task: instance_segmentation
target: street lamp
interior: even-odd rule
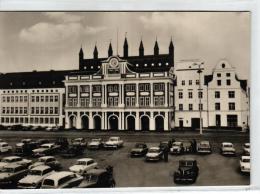
[[[199,109],[200,125],[200,132],[201,136],[203,134],[203,130],[202,125],[203,125],[202,120],[202,105],[201,100],[202,96],[201,93],[202,95],[201,82],[201,77],[202,69],[204,68],[200,67],[205,63],[203,62],[199,63],[195,63],[192,65],[197,66],[198,66],[198,70],[197,72],[199,75],[199,94],[198,92],[199,96],[198,94],[199,100]]]

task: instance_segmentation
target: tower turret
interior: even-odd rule
[[[110,42],[108,50],[108,57],[112,56],[113,55],[113,51],[111,42]]]
[[[98,52],[96,44],[95,46],[93,54],[93,58],[95,59],[98,59]]]
[[[142,40],[141,40],[139,48],[139,56],[144,56],[144,49]]]
[[[79,52],[79,64],[81,64],[84,59],[84,53],[82,47],[82,45]]]
[[[124,55],[124,57],[128,57],[128,42],[126,36],[125,38],[123,47],[124,53],[123,57]]]
[[[158,47],[157,37],[156,39],[154,49],[154,55],[159,55],[159,45]]]

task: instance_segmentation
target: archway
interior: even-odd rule
[[[158,131],[164,131],[164,120],[163,116],[159,115],[155,117],[155,130]]]
[[[129,115],[126,120],[127,120],[127,130],[134,131],[135,129],[135,117],[133,115]]]
[[[141,130],[145,131],[149,131],[150,127],[150,120],[148,116],[142,116],[141,119]]]
[[[109,129],[112,130],[118,130],[118,117],[115,115],[111,115],[109,118]]]
[[[93,117],[94,125],[94,129],[96,130],[100,130],[101,128],[101,117],[97,115]]]
[[[88,116],[85,115],[81,117],[81,126],[83,130],[88,130],[89,128],[89,120]]]
[[[76,126],[76,116],[72,115],[69,117],[69,127],[71,128],[75,128]]]

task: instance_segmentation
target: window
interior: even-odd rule
[[[35,112],[35,108],[33,107],[31,107],[31,114],[34,114]]]
[[[53,96],[50,96],[50,102],[53,102]]]
[[[185,80],[182,80],[182,85],[185,85]]]
[[[238,121],[237,115],[227,115],[227,123],[228,127],[237,127]]]
[[[31,99],[32,102],[35,102],[35,96],[32,96]]]
[[[36,96],[36,102],[39,102],[39,96]]]
[[[165,102],[164,96],[155,96],[154,99],[154,105],[157,106],[162,106],[166,103]]]
[[[182,99],[183,97],[183,92],[179,92],[179,99]]]
[[[118,97],[108,97],[108,106],[118,106]]]
[[[196,85],[199,85],[200,82],[198,81],[200,80],[196,80]]]
[[[40,107],[40,114],[44,114],[44,107]]]
[[[226,73],[226,77],[230,77],[230,73]]]
[[[19,110],[19,114],[23,114],[23,107],[20,107]]]
[[[220,86],[221,86],[221,80],[217,80],[217,85]]]
[[[231,102],[233,103],[229,103],[229,110],[235,110],[235,103]]]
[[[228,79],[227,78],[226,83],[228,86],[231,85],[231,81],[232,80]]]
[[[189,110],[193,110],[193,104],[189,104]]]
[[[217,77],[221,77],[221,73],[217,73]]]
[[[39,107],[36,107],[36,112],[35,110],[36,114],[39,114]]]
[[[23,96],[20,96],[20,102],[23,102]]]
[[[127,84],[123,87],[125,87],[125,91],[128,92],[132,92],[136,90],[136,85],[134,84]]]
[[[81,97],[80,102],[81,107],[88,107],[89,105],[89,98],[82,98]]]
[[[18,102],[18,96],[15,96],[15,102]]]
[[[77,93],[77,86],[68,86],[68,93]]]
[[[10,97],[7,97],[7,102],[10,102]]]
[[[89,85],[81,85],[80,88],[80,93],[88,93],[89,91]]]
[[[220,103],[215,103],[215,110],[220,110]]]
[[[141,83],[140,85],[139,83],[139,90],[142,91],[150,91],[150,84],[145,84]]]
[[[188,96],[189,98],[193,98],[193,96],[192,92],[188,92]]]
[[[149,106],[150,104],[150,97],[146,97],[142,96],[141,98],[140,96],[140,106]]]
[[[165,84],[163,83],[157,83],[153,84],[153,85],[155,93],[157,91],[164,91],[165,89],[164,90],[165,86],[164,88]]]
[[[11,102],[14,102],[14,96],[11,96]]]
[[[199,106],[199,110],[203,110],[203,104],[200,103]]]
[[[55,102],[58,102],[58,95],[55,95],[54,98]]]
[[[131,107],[135,106],[136,102],[135,99],[137,98],[133,97],[126,97],[126,100],[125,105],[129,107]]]
[[[189,85],[192,85],[192,80],[189,80]]]
[[[229,98],[235,98],[235,91],[228,91],[228,94]]]
[[[49,111],[48,107],[45,107],[45,114],[48,114]]]
[[[183,109],[183,104],[179,104],[179,110],[182,111]]]
[[[44,96],[41,96],[40,100],[41,98],[41,102],[44,102]]]
[[[198,93],[198,98],[203,98],[203,93],[204,92],[200,91]]]
[[[101,85],[94,85],[92,86],[93,92],[101,92]]]
[[[6,101],[6,97],[4,95],[2,98],[2,102],[5,102]]]
[[[24,114],[27,114],[27,107],[24,107]]]
[[[94,107],[100,107],[101,105],[101,98],[98,98],[96,97],[92,99],[92,103]]]
[[[215,98],[220,98],[220,92],[219,91],[215,91]]]
[[[50,114],[53,114],[53,107],[50,107]]]
[[[5,114],[6,110],[4,106],[2,109],[2,113]]]
[[[45,96],[45,102],[48,102],[49,100],[49,96]]]
[[[27,102],[28,98],[27,100],[27,96],[24,96],[24,102]]]

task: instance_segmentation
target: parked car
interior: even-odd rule
[[[244,143],[243,148],[243,154],[246,155],[250,155],[250,143]]]
[[[199,171],[199,169],[197,165],[197,161],[193,159],[189,159],[187,160],[181,160],[179,161],[179,165],[178,170],[174,172],[173,178],[175,183],[194,183],[196,181]]]
[[[93,159],[89,158],[84,158],[77,160],[76,164],[70,167],[69,170],[72,172],[82,175],[82,174],[86,174],[88,170],[92,169],[97,167],[97,161],[96,163]]]
[[[0,142],[0,153],[7,153],[12,151],[12,146],[11,146],[6,142]]]
[[[157,161],[162,160],[163,156],[163,152],[162,149],[161,149],[158,147],[153,147],[149,148],[149,149],[145,157],[145,161]]]
[[[2,169],[1,168],[0,175],[0,185],[9,185],[15,183],[16,183],[21,179],[27,174],[28,170],[26,166],[22,165],[15,163],[17,164],[10,164],[6,166]]]
[[[68,139],[64,137],[59,137],[61,138],[57,138],[55,142],[55,145],[58,145],[60,147],[58,148],[59,150],[66,149],[67,149],[69,145],[69,143]]]
[[[25,189],[33,189],[40,188],[43,180],[46,177],[54,173],[53,169],[50,167],[45,165],[41,165],[29,170],[28,174],[18,182],[18,188]]]
[[[101,149],[103,146],[103,142],[101,138],[95,138],[93,139],[87,144],[87,148],[90,149]]]
[[[202,141],[198,143],[197,148],[197,153],[202,154],[208,154],[212,153],[212,149],[210,144],[209,141]]]
[[[134,148],[131,149],[130,155],[131,157],[140,156],[145,156],[147,154],[148,150],[148,148],[146,144],[144,143],[136,143]]]
[[[250,173],[251,166],[250,161],[250,156],[246,155],[247,156],[241,156],[240,161],[240,168],[241,172],[246,173]]]
[[[43,144],[38,148],[33,150],[33,156],[35,157],[39,157],[43,156],[50,155],[54,154],[58,152],[61,146],[54,143],[46,143],[48,144]]]
[[[61,152],[61,156],[64,158],[70,158],[82,155],[84,152],[84,148],[82,146],[78,145],[74,145],[70,146],[66,149]]]
[[[49,166],[53,169],[56,170],[60,170],[62,168],[61,165],[61,164],[55,157],[51,156],[45,156],[38,158],[38,161],[37,161],[31,165],[29,166],[29,170],[30,169],[34,168],[38,166],[45,165]]]
[[[163,152],[166,148],[167,149],[169,150],[172,146],[173,142],[171,140],[169,141],[164,141],[160,142],[159,147]]]
[[[18,156],[31,156],[33,153],[32,149],[33,150],[37,148],[37,144],[35,143],[18,143],[17,145],[16,143],[15,152],[14,154]]]
[[[115,187],[116,183],[113,176],[113,167],[110,166],[105,169],[92,169],[88,171],[83,180],[78,187],[81,188],[102,188]]]
[[[183,144],[184,149],[184,153],[193,153],[194,151],[193,146],[191,141],[184,141]]]
[[[232,155],[232,156],[236,155],[236,151],[232,143],[228,142],[223,142],[221,145],[220,151],[222,155]]]
[[[54,173],[47,177],[43,180],[41,188],[46,189],[55,189],[68,188],[72,188],[76,187],[82,182],[83,178],[83,177],[75,173],[67,171],[60,171],[62,172],[58,172]]]
[[[77,146],[78,145],[84,147],[88,146],[87,145],[87,143],[85,139],[83,138],[77,138],[72,140],[72,145],[76,145]]]
[[[10,164],[17,164],[22,165],[26,167],[28,167],[30,164],[31,166],[32,160],[24,159],[18,156],[7,156],[9,157],[5,157],[1,160],[0,165],[0,169],[4,168],[4,167],[9,165]]]
[[[175,141],[172,145],[172,147],[170,149],[170,153],[173,154],[183,154],[184,152],[184,148],[183,143],[179,141]]]
[[[37,139],[35,142],[39,148],[42,144],[46,144],[51,142],[47,139]]]
[[[123,141],[120,137],[111,137],[108,139],[109,140],[105,142],[104,145],[105,148],[112,148],[117,149],[121,147],[123,147],[124,142]]]

